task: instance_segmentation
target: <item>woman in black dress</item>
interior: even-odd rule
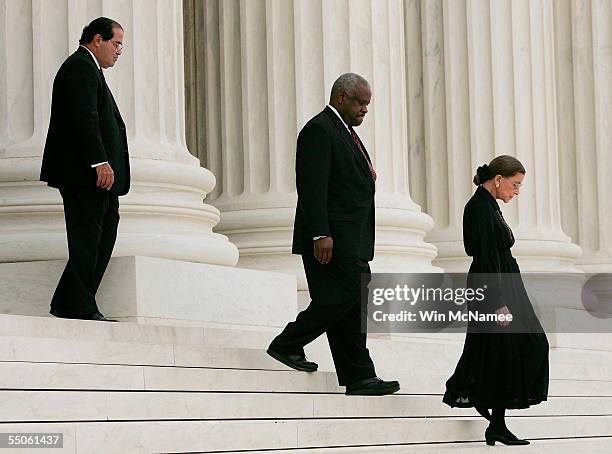
[[[496,199],[508,202],[518,194],[526,171],[518,160],[510,156],[497,156],[490,164],[479,167],[473,181],[478,187],[464,208],[463,227],[464,246],[467,254],[473,258],[468,277],[468,287],[479,276],[488,276],[487,280],[498,282],[496,297],[487,298],[487,311],[499,314],[513,314],[514,320],[510,322],[501,320],[491,326],[475,322],[469,323],[462,354],[454,373],[447,382],[443,401],[452,407],[473,407],[490,422],[485,434],[487,444],[494,445],[496,440],[506,444],[530,444],[527,440],[518,439],[505,425],[505,410],[526,408],[546,400],[548,392],[548,341],[530,302],[521,279],[519,267],[510,250],[514,242],[514,235],[504,220]],[[468,310],[482,310],[475,301],[473,306],[468,305]]]

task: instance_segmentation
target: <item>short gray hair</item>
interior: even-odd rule
[[[357,84],[363,84],[369,87],[368,81],[363,77],[355,73],[345,73],[338,77],[334,83],[331,90],[330,99],[334,99],[340,92],[352,93],[356,88]]]

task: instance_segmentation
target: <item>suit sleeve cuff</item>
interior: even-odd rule
[[[91,167],[94,168],[95,168],[102,165],[107,164],[109,163],[106,160],[105,162],[101,162],[96,164],[92,164]]]

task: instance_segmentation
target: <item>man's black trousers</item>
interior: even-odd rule
[[[116,239],[119,220],[119,204],[117,195],[108,190],[76,187],[63,187],[59,189],[63,200],[69,254],[69,258],[51,302],[51,310],[67,317],[77,317],[87,315],[98,311],[95,296],[111,256]]]
[[[328,264],[322,265],[311,255],[302,255],[311,301],[308,307],[298,315],[295,321],[288,324],[281,334],[274,339],[270,346],[272,350],[285,354],[304,354],[303,347],[325,332],[327,336],[340,385],[345,386],[364,379],[376,376],[375,370],[366,345],[366,334],[367,298],[362,299],[362,291],[367,291],[367,287],[361,283],[363,277],[368,284],[371,273],[368,262],[355,258],[334,257]]]

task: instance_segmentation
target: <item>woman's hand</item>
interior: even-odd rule
[[[511,315],[511,314],[507,306],[503,306],[494,312],[498,315],[503,315],[505,316],[505,320],[498,320],[497,323],[501,326],[505,327],[509,325],[512,321],[508,320],[508,316]]]

